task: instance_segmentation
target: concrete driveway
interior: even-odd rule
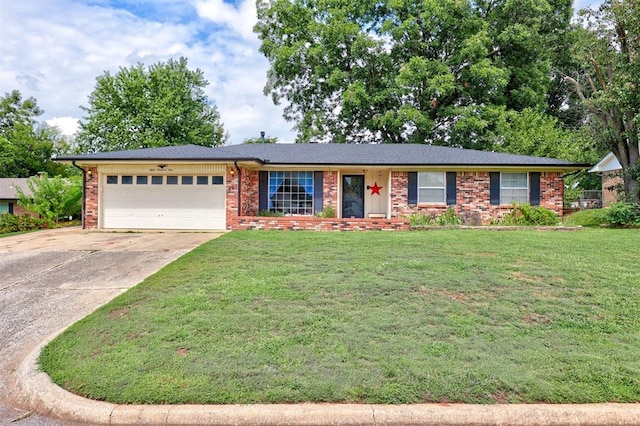
[[[17,368],[28,354],[49,338],[135,285],[167,264],[201,244],[220,235],[219,233],[161,232],[125,233],[90,232],[74,228],[34,232],[11,237],[0,238],[0,424],[6,424],[28,413],[22,404],[16,381]],[[61,423],[31,414],[15,423],[19,425],[57,425]]]

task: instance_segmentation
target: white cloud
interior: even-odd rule
[[[216,104],[233,144],[254,136],[261,130],[283,141],[293,141],[292,125],[282,118],[281,109],[262,93],[269,62],[258,52],[259,41],[251,31],[256,19],[253,1],[245,1],[236,7],[218,0],[209,1],[167,0],[161,3],[140,1],[130,2],[128,10],[109,6],[110,1],[48,0],[44,1],[3,2],[0,19],[0,94],[18,89],[25,97],[34,96],[45,113],[42,119],[56,123],[64,131],[71,128],[65,124],[80,119],[85,113],[78,107],[88,105],[88,97],[95,87],[95,78],[107,70],[113,73],[139,62],[150,64],[182,56],[188,59],[190,68],[200,68],[210,84],[206,89],[207,96]]]
[[[45,121],[49,125],[58,128],[62,134],[67,135],[73,135],[79,130],[78,119],[73,117],[56,117]]]
[[[253,32],[253,26],[257,23],[256,6],[255,1],[249,0],[245,0],[241,1],[238,7],[225,2],[224,0],[195,0],[194,4],[199,15],[204,18],[211,20],[214,23],[224,25],[229,27],[246,40],[257,40],[256,36]]]

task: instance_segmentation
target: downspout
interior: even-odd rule
[[[237,171],[238,177],[238,211],[237,213],[238,217],[242,216],[242,208],[241,204],[242,196],[242,173],[241,168],[239,168],[237,161],[234,161],[234,165]]]
[[[81,215],[82,229],[86,229],[85,226],[85,218],[86,196],[86,170],[75,163],[76,160],[72,160],[72,165],[77,168],[83,172],[82,189],[82,198]]]

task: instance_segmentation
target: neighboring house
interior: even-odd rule
[[[618,194],[617,187],[621,186],[623,182],[621,174],[622,168],[616,156],[610,152],[594,166],[588,171],[594,173],[600,173],[602,177],[602,202],[603,206],[609,205],[617,201]]]
[[[561,160],[416,144],[245,144],[211,148],[191,145],[67,156],[56,160],[73,164],[85,170],[84,228],[104,229],[408,229],[408,216],[415,213],[437,215],[452,207],[467,224],[486,224],[507,214],[513,202],[540,205],[563,215],[563,174],[589,166]],[[337,218],[326,219],[313,216],[327,207],[335,209]],[[258,214],[265,211],[282,213],[286,217],[266,217]]]
[[[18,198],[16,188],[20,187],[25,195],[32,195],[27,184],[27,178],[0,178],[0,214],[5,213],[9,213],[18,215],[29,213],[17,204]]]

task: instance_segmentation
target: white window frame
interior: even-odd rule
[[[287,171],[270,171],[268,177],[269,210],[275,212],[291,215],[313,216],[314,212],[314,191],[315,185],[314,172],[310,171]],[[310,194],[306,192],[305,183],[293,185],[293,182],[297,182],[301,180],[305,181],[310,180]],[[310,195],[311,199],[307,201],[305,200],[299,201],[300,194]],[[295,191],[291,190],[295,186],[297,188],[305,188],[305,192]],[[280,191],[279,189],[282,185],[289,190]]]
[[[417,181],[417,198],[418,204],[430,204],[435,205],[446,204],[446,198],[447,196],[446,191],[447,187],[446,176],[446,172],[432,171],[428,172],[418,172]],[[427,174],[437,174],[441,175],[443,184],[440,186],[421,186],[421,176]],[[442,190],[442,199],[438,201],[429,201],[421,199],[421,189],[433,190],[435,189]]]
[[[504,205],[511,204],[514,202],[518,204],[523,204],[529,202],[529,174],[526,172],[501,172],[500,177],[500,204]],[[526,186],[506,186],[504,183],[504,179],[505,175],[525,175]],[[506,195],[504,193],[508,191],[524,191],[525,196]]]

